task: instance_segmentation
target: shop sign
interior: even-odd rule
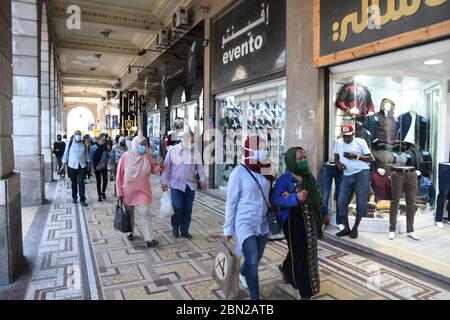
[[[111,129],[111,115],[106,115],[105,123],[106,129]]]
[[[120,129],[119,117],[118,115],[114,115],[112,116],[113,122],[113,129]]]
[[[212,83],[213,91],[232,84],[237,83],[279,71],[284,70],[286,63],[285,57],[286,43],[286,0],[241,0],[227,9],[212,21],[211,61]]]
[[[140,109],[142,113],[146,113],[147,111],[147,103],[144,95],[140,95],[139,97],[139,101]]]
[[[138,91],[133,91],[129,93],[129,97],[128,110],[129,113],[136,113],[137,111]]]
[[[344,1],[328,0],[314,0],[314,62],[317,66],[331,64],[401,47],[431,40],[436,38],[450,35],[450,0],[348,0]]]

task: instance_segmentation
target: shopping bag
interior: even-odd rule
[[[171,197],[169,191],[166,191],[162,193],[162,194],[160,202],[160,218],[163,219],[171,216],[174,214],[174,210],[172,204]]]
[[[216,256],[215,255],[214,267],[212,271],[212,277],[216,280],[220,287],[223,291],[227,299],[232,299],[238,297],[239,285],[239,279],[240,257],[235,254],[228,246],[224,241],[220,241],[218,247],[218,252]]]
[[[116,206],[116,210],[114,222],[114,228],[122,232],[123,233],[128,233],[132,232],[131,217],[130,212],[126,207],[122,199],[120,197],[119,199]]]

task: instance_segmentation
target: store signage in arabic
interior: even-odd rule
[[[234,26],[232,26],[226,30],[226,35],[222,35],[222,49],[225,49],[226,44],[235,39],[245,34],[248,38],[243,43],[232,48],[223,53],[222,60],[223,64],[225,65],[233,61],[252,53],[257,50],[261,49],[264,41],[263,36],[259,34],[254,37],[251,30],[260,25],[269,25],[269,5],[263,3],[261,12],[260,17],[253,22],[249,21],[247,26],[244,27],[236,32],[234,32]]]
[[[423,4],[429,7],[438,7],[447,2],[449,0],[399,0],[398,6],[396,0],[387,0],[387,6],[386,13],[382,15],[381,13],[379,0],[370,0],[371,4],[369,7],[369,0],[362,0],[361,5],[360,18],[358,10],[344,17],[341,22],[337,21],[333,23],[332,28],[333,32],[332,37],[333,41],[339,41],[344,42],[347,38],[350,28],[352,32],[356,34],[361,33],[367,29],[378,29],[392,21],[397,21],[405,17],[414,15],[418,12],[423,2]]]

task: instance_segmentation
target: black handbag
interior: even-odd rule
[[[114,228],[122,232],[123,233],[128,233],[132,232],[131,217],[130,213],[127,209],[122,199],[120,197],[116,205],[116,210],[114,222]]]
[[[261,192],[265,202],[268,208],[267,215],[267,217],[269,228],[270,233],[268,241],[272,241],[283,240],[285,237],[278,216],[278,211],[276,207],[270,205],[267,200],[261,186],[256,178],[251,172],[245,165],[242,165],[252,177],[254,179],[258,186]]]

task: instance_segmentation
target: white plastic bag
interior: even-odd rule
[[[172,204],[171,197],[169,191],[166,191],[162,193],[162,194],[160,202],[160,218],[163,219],[171,216],[174,214],[174,210]]]

